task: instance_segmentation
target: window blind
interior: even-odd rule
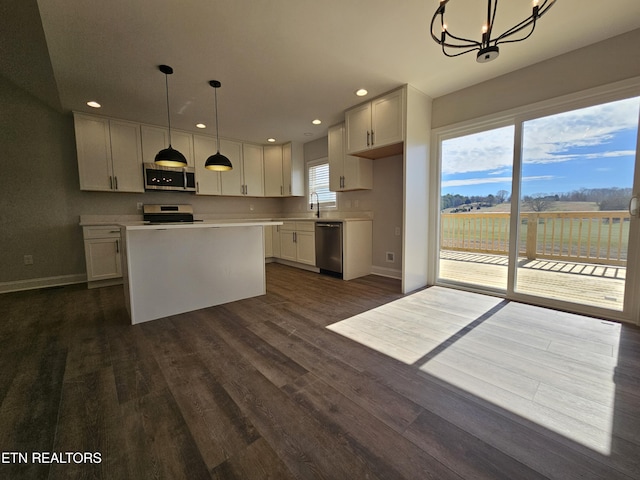
[[[336,193],[329,190],[329,165],[327,161],[322,163],[312,164],[309,165],[308,175],[309,195],[309,203],[315,202],[315,196],[311,197],[313,192],[318,193],[318,198],[321,205],[326,207],[331,206],[336,206]]]

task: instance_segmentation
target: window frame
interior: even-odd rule
[[[315,203],[315,196],[313,200],[311,198],[312,193],[310,182],[310,173],[312,168],[325,165],[329,168],[328,156],[316,159],[307,161],[305,167],[305,186],[307,202],[308,204]],[[329,209],[338,209],[338,197],[336,192],[329,190],[329,174],[327,171],[327,189],[329,194],[333,196],[333,201],[323,201],[320,196],[319,200],[321,208],[324,210]]]

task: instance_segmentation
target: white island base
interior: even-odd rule
[[[251,297],[266,294],[263,225],[280,224],[282,222],[253,222],[249,223],[205,223],[166,225],[122,225],[125,302],[133,325],[139,323]]]

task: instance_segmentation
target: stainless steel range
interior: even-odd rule
[[[143,221],[151,223],[190,223],[194,222],[193,209],[191,205],[184,204],[170,205],[163,205],[145,204],[143,207]]]

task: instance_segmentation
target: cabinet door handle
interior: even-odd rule
[[[372,129],[371,134],[371,145],[373,146],[375,143],[374,136],[374,132]]]
[[[120,245],[119,247],[120,240],[116,240],[116,253],[120,253]]]
[[[293,239],[294,243],[297,243],[297,232],[293,232]]]
[[[367,129],[367,146],[370,146],[370,133]]]
[[[281,184],[280,189],[280,195],[283,195],[283,187]]]
[[[117,176],[114,176],[115,191],[116,190],[118,190],[118,183]]]
[[[196,193],[199,193],[199,182],[196,182]]]
[[[241,194],[244,194],[244,185],[241,185]]]
[[[111,176],[109,176],[110,190],[113,190],[113,177]]]

